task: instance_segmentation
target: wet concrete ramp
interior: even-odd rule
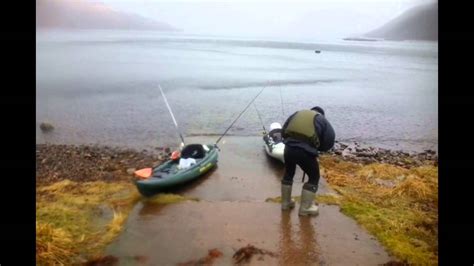
[[[135,206],[127,222],[124,232],[107,248],[106,253],[118,257],[120,265],[176,265],[205,257],[210,249],[218,249],[223,255],[214,260],[213,265],[233,265],[232,257],[237,250],[250,244],[275,255],[259,254],[252,256],[247,263],[251,265],[379,265],[392,260],[381,245],[353,220],[342,214],[337,206],[320,205],[320,215],[316,217],[299,217],[296,209],[289,212],[282,212],[278,203],[265,202],[266,198],[280,196],[280,179],[283,173],[283,165],[267,157],[263,149],[263,143],[259,137],[225,137],[222,144],[218,167],[207,175],[196,181],[174,190],[172,192],[200,198],[200,202],[186,202],[167,205],[160,205],[149,203],[140,203]],[[302,173],[299,169],[295,176],[293,195],[299,195],[302,187],[301,179]],[[196,143],[212,143],[213,138],[205,137],[194,137],[187,140]],[[322,178],[318,194],[332,193]]]

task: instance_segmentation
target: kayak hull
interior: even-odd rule
[[[200,159],[197,163],[186,169],[176,169],[177,162],[170,160],[167,161],[152,170],[153,173],[151,177],[143,180],[135,180],[134,182],[139,192],[144,196],[148,197],[167,189],[186,183],[193,180],[197,179],[215,167],[218,161],[218,150],[212,145],[206,145],[209,149],[205,154],[204,158]],[[163,174],[166,170],[171,171],[171,173]]]
[[[284,163],[284,154],[285,144],[282,142],[273,142],[271,138],[270,139],[268,135],[265,135],[263,139],[264,139],[264,147],[267,155],[283,163]]]

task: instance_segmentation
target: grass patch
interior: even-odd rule
[[[355,219],[372,234],[376,236],[383,245],[397,258],[410,264],[421,265],[438,265],[438,251],[438,170],[437,166],[427,165],[408,169],[388,164],[377,163],[365,165],[343,161],[335,157],[324,156],[320,157],[322,171],[331,187],[342,195],[336,198],[323,196],[319,196],[320,203],[326,201],[341,205],[342,212]]]
[[[37,187],[36,192],[36,257],[38,265],[67,264],[80,263],[97,254],[119,234],[132,206],[141,198],[131,183],[124,182],[107,183],[98,181],[77,183],[69,180],[64,180],[48,186]]]
[[[68,179],[45,186],[37,186],[36,191],[36,238],[36,257],[38,265],[67,265],[81,263],[94,258],[100,257],[103,249],[117,237],[122,230],[129,213],[136,202],[141,201],[156,204],[168,204],[191,200],[196,202],[200,199],[171,194],[159,194],[150,198],[142,198],[132,183],[121,181],[112,183],[99,181],[87,182],[75,182]]]
[[[341,200],[341,199],[339,196],[326,194],[324,195],[317,195],[316,197],[316,201],[317,203],[321,203],[329,205],[339,205]]]
[[[159,194],[155,196],[149,198],[145,198],[141,201],[156,204],[168,204],[177,203],[185,201],[199,201],[199,199],[198,198],[182,196],[177,194],[166,194],[162,193],[164,194]]]
[[[268,198],[264,201],[266,202],[279,203],[281,203],[281,197],[279,196],[277,197],[272,198]],[[296,199],[295,198],[297,197],[292,197],[296,202]]]
[[[315,196],[315,203],[322,203],[330,205],[339,204],[340,202],[340,200],[338,196],[333,195],[329,195],[325,194],[327,195],[319,195]],[[277,203],[281,203],[281,201],[282,201],[280,196],[272,198],[268,198],[264,201],[266,202]],[[295,196],[291,198],[296,201],[294,202],[300,202],[301,198],[300,196]]]

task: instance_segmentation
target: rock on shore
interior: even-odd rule
[[[48,132],[53,130],[54,128],[54,126],[53,125],[49,123],[44,122],[40,124],[40,129],[44,132]]]
[[[358,142],[350,143],[344,143],[336,141],[335,146],[327,153],[336,156],[342,156],[344,160],[366,164],[375,162],[392,164],[406,168],[418,166],[425,164],[432,164],[436,166],[438,162],[438,156],[436,152],[432,150],[428,150],[418,153],[412,153],[401,151],[397,151],[373,147],[362,147]]]
[[[147,151],[141,151],[103,146],[87,146],[39,144],[36,147],[36,176],[37,184],[42,184],[56,182],[65,179],[69,179],[73,181],[97,181],[95,180],[107,181],[126,180],[131,178],[133,174],[133,169],[138,169],[157,165],[167,158],[167,154],[153,154]]]

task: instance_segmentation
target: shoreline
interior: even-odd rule
[[[168,147],[156,147],[152,149],[135,149],[127,147],[104,145],[93,145],[55,144],[36,144],[36,175],[37,185],[59,181],[65,176],[74,181],[103,181],[108,182],[120,180],[131,180],[134,171],[139,169],[158,165],[169,158],[173,149]],[[356,142],[349,143],[336,141],[335,145],[329,152],[321,153],[322,157],[327,156],[336,157],[346,161],[363,164],[378,163],[384,163],[391,164],[405,168],[409,168],[428,164],[438,166],[438,153],[432,150],[426,150],[422,152],[406,152],[402,150],[393,150],[374,147],[365,147]]]
[[[55,132],[44,132],[38,131],[36,137],[36,145],[63,145],[86,146],[107,146],[117,148],[122,148],[136,150],[156,151],[162,148],[160,147],[178,147],[177,137],[172,137],[166,136],[164,141],[159,142],[148,140],[144,140],[128,142],[112,141],[101,140],[89,141],[83,139],[78,141],[77,140],[71,141],[67,139],[58,139]],[[344,138],[336,140],[336,147],[338,143],[348,145],[356,145],[365,148],[386,150],[395,151],[401,151],[409,153],[422,153],[428,151],[433,151],[438,154],[438,139],[408,140],[399,141],[389,140],[367,140],[355,138]],[[262,138],[262,134],[235,132],[230,131],[225,136],[240,137],[251,137]],[[184,135],[184,138],[203,137],[220,137],[221,133],[192,133]],[[124,144],[117,145],[119,142]]]
[[[37,185],[44,185],[60,181],[66,178],[72,181],[78,182],[97,181],[113,182],[114,181],[130,181],[134,171],[138,169],[160,164],[164,160],[169,149],[158,149],[154,152],[145,150],[139,151],[134,149],[106,146],[92,145],[76,145],[54,144],[36,144],[36,177]]]

